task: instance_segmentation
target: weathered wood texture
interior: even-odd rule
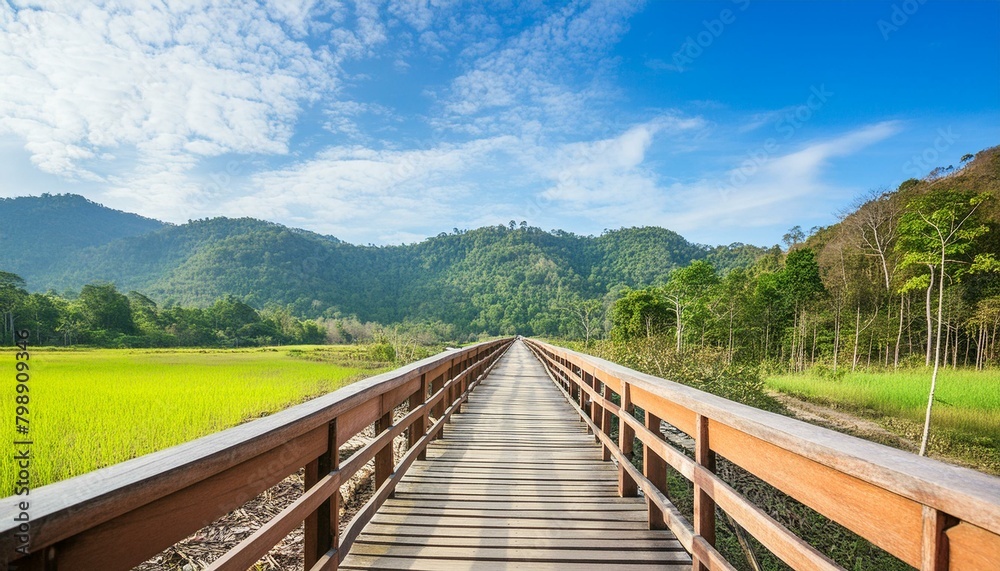
[[[34,490],[28,498],[13,497],[0,500],[0,571],[16,566],[20,570],[64,569],[113,571],[129,569],[235,508],[304,466],[307,490],[299,499],[245,541],[213,564],[212,569],[245,569],[304,520],[307,569],[335,569],[339,557],[378,507],[392,492],[403,473],[458,408],[481,377],[509,347],[513,339],[501,339],[447,352],[363,381],[273,415],[172,448]],[[342,538],[338,536],[338,487],[371,460],[375,460],[378,492],[352,522]],[[338,466],[339,446],[374,422],[379,432],[374,440]],[[394,467],[391,450],[393,439],[409,431],[410,450]],[[29,501],[30,543],[25,544],[16,520],[23,501]],[[402,403],[409,404],[409,413],[393,426],[391,412]],[[426,379],[434,379],[434,388],[428,395]]]
[[[694,557],[695,568],[724,568],[726,564],[713,546],[716,508],[720,509],[790,566],[797,569],[840,569],[836,564],[765,514],[714,474],[715,456],[721,456],[917,568],[927,571],[1000,569],[1000,479],[968,469],[952,466],[739,404],[593,357],[529,339],[528,345],[544,363],[553,380],[560,385],[586,423],[621,465],[620,485],[627,490],[633,480],[649,501],[650,526],[667,526]],[[694,525],[671,510],[672,506],[661,492],[663,462],[694,483]],[[607,424],[609,411],[645,446],[643,474],[628,464],[626,443],[608,438],[599,427]],[[665,442],[659,430],[661,419],[695,439],[694,460]],[[645,410],[644,423],[616,402]]]
[[[621,498],[618,491],[619,474],[614,465],[604,460],[602,449],[523,343],[516,343],[464,404],[464,412],[453,417],[442,438],[426,447],[427,461],[415,462],[396,488],[394,499],[387,500],[356,540],[339,569],[423,569],[428,570],[479,569],[690,569],[691,558],[668,530],[649,530],[645,501],[636,497]]]

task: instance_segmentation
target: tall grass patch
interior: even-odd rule
[[[771,388],[808,399],[874,415],[905,419],[917,423],[923,422],[930,382],[930,370],[919,369],[894,372],[862,372],[848,373],[841,378],[814,373],[788,374],[769,377],[766,382]],[[932,415],[932,432],[941,431],[967,443],[1000,449],[1000,374],[990,371],[955,370],[947,369],[940,372]]]
[[[370,367],[348,366],[331,359],[301,358],[323,352],[317,348],[299,347],[291,349],[221,350],[82,350],[76,351],[33,349],[31,353],[30,410],[30,438],[33,442],[32,487],[41,486],[188,441],[279,410],[375,373]],[[14,382],[3,383],[0,425],[14,429]],[[0,454],[0,474],[16,474],[11,453]],[[13,479],[4,477],[0,496],[13,494]],[[9,370],[13,371],[14,354],[8,354]]]

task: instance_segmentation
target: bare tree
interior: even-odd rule
[[[865,255],[877,259],[881,270],[886,292],[891,292],[892,271],[890,255],[895,243],[898,227],[898,221],[901,209],[898,200],[893,199],[892,194],[882,189],[870,191],[857,199],[854,206],[856,212],[845,218],[854,235],[859,248]]]

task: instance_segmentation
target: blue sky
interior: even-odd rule
[[[351,242],[385,244],[417,241],[445,230],[525,220],[531,225],[592,235],[621,226],[660,225],[701,243],[777,243],[788,227],[829,225],[854,198],[872,188],[890,188],[939,166],[958,165],[960,156],[1000,144],[1000,2],[924,0],[885,2],[758,1],[690,2],[477,2],[401,0],[354,2],[220,0],[212,3],[6,2],[0,8],[0,196],[74,192],[106,205],[173,222],[213,216],[251,216],[332,235]]]

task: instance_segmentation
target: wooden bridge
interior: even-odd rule
[[[150,455],[0,501],[0,570],[127,570],[224,515],[298,470],[305,469],[306,490],[294,503],[209,567],[244,571],[304,521],[305,569],[673,569],[733,569],[714,545],[719,514],[794,569],[838,569],[842,568],[766,514],[715,474],[719,456],[915,567],[924,570],[1000,570],[1000,480],[751,408],[591,357],[532,340],[500,339],[444,353],[352,385],[277,414]],[[344,527],[340,521],[340,486],[370,462],[374,462],[375,494]],[[670,469],[693,484],[693,517],[689,520],[670,502],[666,482]],[[340,454],[344,442],[374,423],[376,438],[345,459]],[[691,450],[664,439],[664,427],[684,436]],[[399,459],[393,455],[393,440],[405,440],[407,450]],[[632,464],[636,454],[642,454],[642,470]]]

